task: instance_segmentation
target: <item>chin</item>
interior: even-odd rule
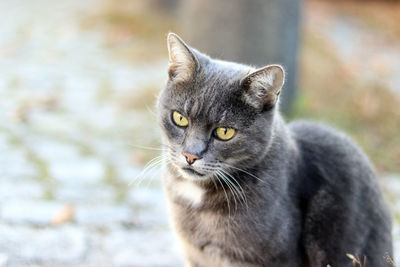
[[[185,179],[196,182],[197,181],[205,181],[210,179],[210,176],[207,174],[205,174],[198,172],[195,170],[191,168],[185,167],[180,167],[182,168],[178,168],[178,171],[184,179]]]

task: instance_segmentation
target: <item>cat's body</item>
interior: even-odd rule
[[[346,253],[361,257],[367,256],[368,267],[385,266],[384,255],[392,253],[390,217],[382,197],[371,165],[360,149],[344,135],[324,126],[308,122],[296,122],[286,125],[274,106],[283,82],[277,66],[256,70],[246,66],[213,60],[188,47],[176,35],[169,35],[170,59],[170,81],[160,97],[159,106],[161,125],[165,132],[170,155],[165,170],[164,181],[174,228],[180,239],[188,266],[325,266],[329,263],[332,267],[353,266]],[[226,125],[235,129],[235,134],[225,141],[214,134],[213,129]],[[179,111],[186,119],[184,126],[174,125],[173,111]]]

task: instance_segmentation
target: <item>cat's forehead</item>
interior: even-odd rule
[[[240,90],[240,84],[242,80],[252,69],[247,66],[235,63],[217,60],[210,60],[207,64],[203,64],[201,69],[197,73],[192,85],[193,91],[195,95],[201,96],[209,101],[217,97],[222,100],[226,100],[233,94]]]
[[[250,67],[235,63],[216,60],[212,60],[203,65],[203,68],[197,73],[196,77],[191,83],[179,88],[171,88],[171,96],[170,100],[172,105],[186,115],[193,119],[201,120],[210,123],[218,123],[222,124],[227,123],[231,124],[241,117],[245,116],[246,108],[241,99],[242,90],[241,83],[242,79],[251,71]]]
[[[186,115],[193,119],[202,120],[206,122],[215,123],[222,123],[230,120],[234,111],[235,107],[230,101],[229,97],[225,94],[221,94],[217,93],[213,90],[208,89],[203,89],[204,94],[187,94],[183,104],[183,110]]]
[[[207,80],[211,82],[221,82],[223,81],[228,82],[233,81],[240,80],[248,74],[254,69],[248,66],[237,63],[224,61],[220,60],[209,60],[206,65],[205,63],[201,71],[200,69],[200,74]]]
[[[242,90],[240,86],[240,78],[238,77],[232,79],[226,80],[220,76],[218,77],[209,77],[209,80],[192,88],[193,89],[184,94],[183,105],[183,110],[189,117],[203,120],[212,123],[217,123],[221,124],[228,123],[232,123],[241,117],[246,116],[246,107],[241,98]]]

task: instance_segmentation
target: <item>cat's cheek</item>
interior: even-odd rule
[[[259,149],[259,145],[251,146],[248,145],[248,140],[243,139],[243,135],[234,140],[233,139],[229,141],[220,144],[219,148],[218,146],[219,159],[224,162],[231,165],[236,165],[244,161],[252,160],[252,159],[257,152],[255,152]]]
[[[169,118],[164,118],[161,125],[162,127],[163,132],[165,133],[169,142],[176,143],[182,143],[185,133],[184,129],[179,128],[171,123]]]
[[[174,145],[179,148],[181,148],[184,140],[184,136],[183,134],[176,131],[171,131],[170,133],[169,131],[168,139],[169,143]]]
[[[230,146],[229,141],[223,142],[225,141],[216,141],[213,146],[213,151],[216,157],[220,161],[226,161],[230,159],[231,157],[232,152],[232,148]]]

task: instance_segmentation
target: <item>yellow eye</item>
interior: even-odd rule
[[[173,114],[173,120],[175,124],[181,127],[185,127],[188,126],[188,121],[186,117],[185,117],[181,114],[176,111],[174,111]]]
[[[225,141],[231,139],[235,134],[235,129],[224,127],[220,127],[215,130],[215,132],[216,136],[220,139]]]

